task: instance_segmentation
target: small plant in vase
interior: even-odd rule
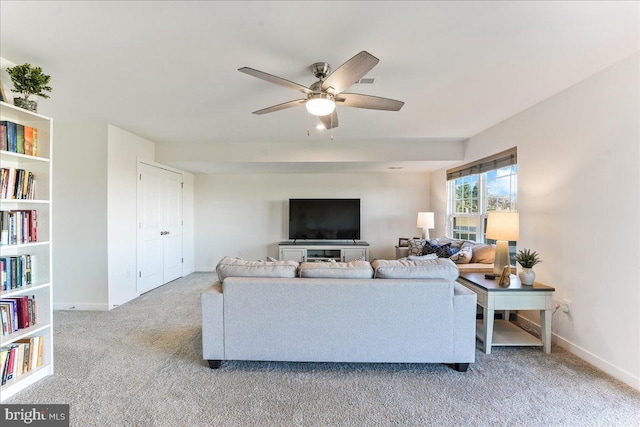
[[[532,285],[535,279],[535,272],[531,269],[537,264],[542,262],[537,252],[527,249],[523,249],[517,252],[515,259],[522,268],[522,269],[519,273],[519,277],[522,285]]]
[[[35,112],[37,111],[37,102],[33,100],[29,100],[29,96],[36,95],[48,100],[49,96],[46,92],[52,91],[52,88],[48,85],[51,79],[51,76],[44,74],[41,67],[32,67],[29,63],[21,64],[13,67],[7,68],[7,72],[11,78],[14,87],[13,92],[20,93],[23,97],[18,97],[14,98],[14,105]]]

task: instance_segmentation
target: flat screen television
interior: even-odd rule
[[[360,199],[289,199],[289,239],[322,240],[360,240]]]

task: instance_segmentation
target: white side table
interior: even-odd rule
[[[484,352],[490,355],[492,346],[542,346],[545,353],[551,353],[551,323],[553,303],[552,296],[554,288],[535,282],[532,286],[522,285],[517,275],[511,275],[511,283],[509,287],[500,287],[497,280],[485,279],[484,273],[462,273],[457,281],[477,294],[477,302],[483,309],[483,320],[477,322],[477,336],[484,344]],[[539,310],[541,322],[541,340],[516,325],[508,321],[508,310]],[[506,320],[494,320],[496,310],[507,310]]]

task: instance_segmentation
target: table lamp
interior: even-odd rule
[[[429,239],[429,230],[434,228],[434,212],[419,212],[417,219],[417,227],[423,229],[422,239]]]
[[[489,212],[487,220],[486,238],[496,240],[496,249],[493,273],[500,276],[505,265],[510,265],[508,241],[519,241],[519,214],[516,212]]]

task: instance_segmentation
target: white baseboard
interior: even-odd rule
[[[86,311],[109,311],[109,307],[108,304],[97,304],[75,303],[53,303],[53,310],[63,310]]]
[[[562,337],[555,333],[552,333],[552,344],[558,345],[581,359],[606,373],[611,376],[640,391],[640,378],[614,365],[598,356]],[[539,324],[529,321],[531,320],[518,314],[520,321],[529,323],[539,336],[541,328]]]
[[[214,267],[196,267],[195,270],[195,272],[216,272],[216,268]]]

